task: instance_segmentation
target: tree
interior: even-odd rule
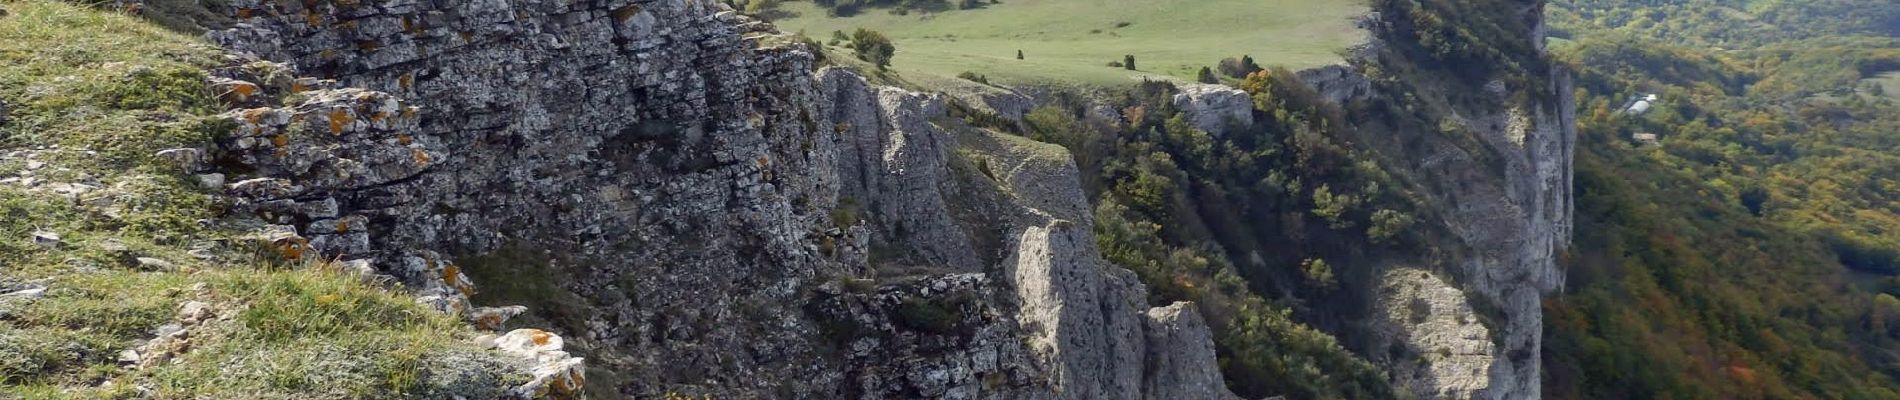
[[[1201,83],[1212,84],[1217,84],[1219,81],[1210,68],[1204,66],[1199,72],[1196,80]]]
[[[1131,55],[1125,55],[1123,64],[1123,68],[1133,71],[1137,69],[1135,56]]]
[[[1337,282],[1330,265],[1322,259],[1313,258],[1304,260],[1301,264],[1300,268],[1302,273],[1314,287],[1324,290],[1329,290],[1336,286]]]
[[[861,60],[873,63],[881,71],[887,70],[894,56],[895,46],[887,37],[876,31],[860,28],[852,34],[851,40],[854,53]]]
[[[1322,184],[1313,193],[1313,206],[1312,213],[1326,220],[1333,229],[1343,229],[1351,227],[1354,223],[1346,214],[1353,209],[1359,206],[1362,202],[1359,197],[1347,193],[1334,194],[1328,184]]]
[[[1221,61],[1218,66],[1218,71],[1222,74],[1234,78],[1243,78],[1250,74],[1263,69],[1254,62],[1250,56],[1242,56],[1238,58],[1228,58]]]
[[[1019,49],[1016,53],[1016,59],[1021,60],[1025,59],[1023,51]]]
[[[1398,211],[1387,209],[1380,209],[1372,214],[1372,225],[1367,232],[1368,237],[1375,243],[1382,243],[1398,235],[1410,227],[1415,221],[1413,217]]]

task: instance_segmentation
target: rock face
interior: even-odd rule
[[[1537,104],[1491,110],[1469,110],[1459,124],[1492,150],[1487,154],[1469,152],[1450,144],[1424,141],[1431,150],[1409,157],[1401,168],[1423,183],[1430,203],[1439,205],[1441,223],[1463,243],[1466,254],[1455,263],[1460,290],[1472,291],[1499,310],[1503,317],[1492,336],[1498,340],[1489,368],[1489,385],[1479,390],[1457,390],[1442,385],[1437,390],[1445,398],[1482,398],[1505,399],[1537,398],[1539,393],[1542,297],[1562,289],[1563,275],[1557,264],[1559,252],[1568,246],[1573,206],[1571,202],[1572,157],[1575,137],[1572,101],[1564,94],[1559,98],[1539,100]],[[1551,79],[1554,93],[1570,93],[1569,79],[1560,73]],[[1392,321],[1416,332],[1431,328],[1406,321]],[[1501,157],[1502,173],[1494,172],[1492,161],[1480,158],[1490,156]],[[1403,274],[1387,275],[1387,279],[1414,280]],[[1439,377],[1440,385],[1456,379]]]
[[[245,207],[290,230],[286,248],[313,251],[400,278],[444,311],[468,312],[483,280],[545,280],[544,276],[473,276],[456,261],[506,252],[527,275],[563,276],[546,296],[578,298],[585,313],[545,314],[564,339],[546,350],[526,332],[534,358],[552,354],[535,377],[548,391],[570,389],[582,376],[565,354],[586,355],[590,391],[599,396],[753,398],[1230,398],[1216,369],[1208,329],[1191,307],[1148,308],[1134,275],[1100,260],[1075,166],[1058,148],[972,130],[946,117],[941,97],[873,86],[842,69],[813,72],[807,50],[715,2],[690,0],[404,2],[288,2],[239,0],[229,3],[237,26],[211,35],[221,45],[290,67],[226,77],[291,94],[298,103],[282,107],[278,96],[234,99],[249,106],[229,114],[241,129],[220,141],[219,158]],[[499,309],[473,309],[477,320]]]
[[[1331,65],[1322,67],[1303,70],[1296,73],[1301,80],[1309,85],[1325,100],[1335,103],[1343,103],[1356,99],[1364,98],[1371,95],[1372,88],[1369,80],[1351,67],[1340,65]]]
[[[1467,302],[1466,293],[1428,271],[1412,269],[1396,269],[1387,272],[1382,281],[1380,305],[1388,324],[1379,324],[1384,330],[1381,335],[1396,338],[1409,350],[1420,353],[1392,360],[1391,370],[1398,371],[1393,377],[1396,384],[1416,395],[1435,398],[1469,398],[1470,394],[1489,388],[1491,384],[1490,366],[1496,363],[1497,347],[1488,336],[1490,332]]]
[[[1252,98],[1246,92],[1224,85],[1200,84],[1182,84],[1173,99],[1174,105],[1186,115],[1190,123],[1197,128],[1215,135],[1224,134],[1230,126],[1250,126],[1253,122],[1253,107]]]
[[[1572,163],[1576,138],[1572,81],[1566,72],[1555,68],[1546,76],[1531,79],[1546,87],[1511,87],[1501,79],[1474,86],[1449,80],[1421,79],[1407,83],[1426,93],[1480,93],[1497,101],[1453,105],[1437,111],[1479,147],[1464,146],[1445,133],[1401,130],[1365,136],[1368,146],[1397,164],[1389,167],[1415,186],[1437,212],[1437,224],[1454,234],[1458,247],[1444,250],[1455,254],[1446,270],[1453,279],[1430,272],[1402,269],[1383,275],[1375,320],[1384,340],[1405,346],[1408,356],[1386,361],[1398,386],[1413,388],[1417,395],[1440,398],[1520,399],[1540,397],[1541,299],[1562,289],[1564,276],[1558,265],[1558,254],[1568,246],[1572,225]],[[1330,67],[1301,73],[1302,79],[1331,101],[1345,103],[1384,96],[1353,68]],[[1541,31],[1543,1],[1530,1],[1519,12],[1531,34]],[[1360,62],[1379,63],[1378,57],[1406,57],[1402,54],[1381,54],[1385,46],[1377,39],[1359,51]],[[1494,309],[1498,320],[1487,326],[1463,324],[1464,315],[1487,308]],[[1481,328],[1492,343],[1487,347],[1468,342],[1474,328]],[[1409,310],[1415,299],[1431,304],[1427,313]],[[1379,25],[1376,16],[1368,19],[1367,26]],[[1481,308],[1460,296],[1484,302]],[[1466,333],[1447,337],[1445,329]],[[1449,360],[1453,367],[1427,361]]]

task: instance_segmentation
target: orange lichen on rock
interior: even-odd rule
[[[537,346],[546,346],[554,336],[550,333],[537,330],[532,333],[531,340]]]
[[[355,120],[347,110],[338,109],[331,112],[329,116],[329,125],[331,132],[335,135],[341,135],[347,126]]]
[[[479,329],[488,330],[496,330],[500,328],[504,322],[501,314],[490,313],[481,315],[476,318],[475,323]]]
[[[321,14],[314,12],[309,12],[306,16],[306,22],[308,26],[314,27],[318,27],[322,26],[324,18]]]
[[[290,138],[288,133],[279,133],[271,137],[271,141],[274,146],[280,148],[287,146]]]
[[[265,116],[272,112],[272,109],[268,108],[255,108],[247,110],[242,113],[242,117],[248,122],[252,124],[257,124],[261,122]]]
[[[404,134],[397,134],[397,144],[406,146],[412,143],[412,139],[410,135]]]
[[[420,149],[412,149],[412,156],[417,164],[426,166],[432,162],[432,158],[424,151]]]
[[[251,17],[253,13],[253,10],[249,8],[238,8],[236,11],[236,17],[242,19],[247,19]]]
[[[464,279],[458,267],[452,264],[446,264],[443,268],[441,273],[443,281],[449,286],[457,290],[466,296],[472,296],[474,293],[474,288],[465,283]]]
[[[571,369],[561,373],[561,376],[557,377],[550,382],[549,386],[553,395],[557,398],[574,398],[581,390],[584,386],[585,382],[585,377],[577,370]]]
[[[412,86],[414,78],[413,74],[409,73],[405,73],[398,77],[398,86],[402,89],[407,90]]]
[[[341,233],[348,233],[350,226],[348,220],[340,220],[336,223],[335,228],[336,232]]]
[[[289,238],[277,240],[274,244],[281,256],[286,259],[293,260],[300,260],[308,249],[308,240],[300,237]]]
[[[256,85],[246,82],[237,82],[232,85],[232,92],[245,97],[251,96],[257,93],[259,89]]]

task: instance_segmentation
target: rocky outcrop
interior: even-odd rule
[[[853,73],[835,69],[819,74],[819,82],[832,104],[831,121],[840,136],[838,176],[843,183],[839,193],[843,208],[860,208],[869,214],[867,220],[875,233],[872,245],[893,249],[892,259],[916,266],[946,266],[958,271],[981,271],[985,257],[979,257],[969,235],[957,224],[946,196],[954,196],[957,191],[948,173],[949,152],[956,148],[950,137],[933,125],[930,119],[944,116],[944,98],[885,87],[873,87]]]
[[[962,315],[1002,315],[967,322],[972,336],[1008,339],[971,341],[979,351],[955,350],[949,358],[957,363],[934,361],[924,365],[956,365],[960,367],[923,374],[946,378],[908,381],[927,397],[972,398],[976,397],[1093,399],[1102,398],[1229,398],[1213,358],[1211,333],[1191,308],[1150,309],[1144,305],[1145,290],[1131,272],[1108,264],[1094,248],[1091,217],[1074,163],[1060,147],[973,129],[943,118],[943,98],[887,89],[869,90],[857,76],[834,69],[819,73],[828,89],[876,92],[881,102],[840,101],[833,115],[857,115],[846,108],[877,104],[879,118],[854,125],[893,127],[849,134],[885,137],[878,141],[860,141],[858,145],[882,145],[843,151],[886,155],[868,168],[887,171],[881,180],[909,170],[911,182],[932,182],[912,190],[866,192],[870,203],[890,203],[903,219],[925,214],[949,224],[929,230],[913,228],[908,236],[885,235],[893,246],[910,249],[953,247],[985,261],[978,268],[993,273],[967,276],[955,284],[935,283],[939,287],[964,287],[964,298],[993,300],[954,302]],[[881,271],[892,269],[919,271],[903,259],[873,260],[866,268]],[[884,294],[882,302],[904,317],[903,295]],[[939,301],[941,289],[919,290],[909,301]],[[917,353],[885,350],[883,359],[909,359]],[[841,175],[866,170],[868,166],[841,164]],[[886,326],[860,316],[855,326]],[[871,226],[893,214],[870,213]],[[887,389],[872,397],[905,397]],[[855,99],[863,94],[833,94],[836,99]],[[979,209],[975,214],[954,212],[967,206]],[[938,204],[946,204],[951,212],[936,215]],[[939,268],[961,271],[955,263],[942,263]],[[939,381],[964,383],[940,390]],[[900,339],[897,349],[917,348]],[[973,384],[990,382],[980,389]]]
[[[1173,103],[1186,117],[1194,127],[1218,136],[1226,133],[1229,127],[1241,127],[1250,126],[1253,122],[1253,104],[1251,96],[1245,92],[1225,85],[1198,84],[1182,84],[1173,99]]]
[[[1383,275],[1376,301],[1379,306],[1371,323],[1386,341],[1406,349],[1407,356],[1386,360],[1397,383],[1427,397],[1450,398],[1520,399],[1539,397],[1542,297],[1562,290],[1564,278],[1557,257],[1568,245],[1572,223],[1572,164],[1576,134],[1571,80],[1561,68],[1551,68],[1543,75],[1521,80],[1537,86],[1511,85],[1501,78],[1475,85],[1452,79],[1413,77],[1396,83],[1437,101],[1416,102],[1444,121],[1437,129],[1409,129],[1365,135],[1360,138],[1421,195],[1437,217],[1436,224],[1455,236],[1455,242],[1441,250],[1451,258],[1438,274],[1401,270]],[[1342,104],[1388,96],[1354,68],[1330,67],[1301,73],[1301,78],[1327,99]],[[1458,323],[1456,333],[1482,328],[1492,346],[1485,350],[1468,340],[1443,337],[1448,321],[1463,319],[1467,309],[1494,314],[1495,323],[1480,326]],[[1408,57],[1377,40],[1359,49],[1356,63],[1373,64]],[[1532,1],[1519,11],[1530,36],[1542,30],[1542,1]],[[1418,298],[1433,306],[1428,314],[1407,310]],[[1365,25],[1375,27],[1382,25],[1375,15]],[[1467,293],[1461,301],[1447,289]],[[1479,101],[1444,101],[1451,96]],[[1541,34],[1530,40],[1541,46]]]
[[[1132,274],[1103,262],[1095,250],[1088,210],[1073,163],[1059,148],[973,130],[947,118],[942,97],[873,86],[846,70],[812,71],[812,58],[801,46],[714,2],[688,0],[407,2],[284,2],[241,0],[229,4],[236,27],[211,34],[222,46],[290,64],[290,71],[229,78],[289,94],[237,100],[256,103],[228,115],[241,127],[214,152],[243,208],[295,231],[289,244],[402,279],[438,308],[483,320],[502,311],[467,302],[486,280],[546,280],[550,298],[579,298],[565,310],[528,310],[553,324],[497,345],[542,361],[534,379],[551,392],[573,389],[583,377],[602,396],[753,398],[1225,398],[1205,326],[1189,307],[1149,309]],[[505,252],[519,276],[481,276],[459,261]],[[589,374],[583,376],[567,355],[586,355]],[[560,341],[536,341],[534,332],[559,333]]]
[[[1220,399],[1237,397],[1221,389],[1224,385],[1217,366],[1204,361],[1216,357],[1210,329],[1190,303],[1178,302],[1169,306],[1152,308],[1147,313],[1147,341],[1149,348],[1160,349],[1152,353],[1144,382],[1146,386],[1145,399]]]
[[[1338,104],[1343,104],[1355,99],[1362,99],[1372,95],[1372,88],[1370,80],[1351,67],[1342,65],[1330,65],[1300,71],[1296,73],[1300,80],[1315,90],[1326,101]]]
[[[1500,355],[1490,337],[1491,330],[1484,326],[1468,302],[1466,293],[1428,271],[1413,269],[1397,269],[1386,272],[1381,281],[1379,305],[1384,314],[1385,323],[1378,324],[1384,331],[1378,334],[1398,340],[1400,347],[1416,353],[1394,359],[1389,367],[1396,384],[1416,395],[1433,398],[1469,398],[1470,394],[1492,387],[1490,368]]]

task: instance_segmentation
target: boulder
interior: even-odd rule
[[[1228,86],[1208,84],[1188,84],[1180,87],[1173,100],[1175,106],[1183,112],[1191,125],[1216,136],[1224,135],[1232,125],[1248,126],[1253,123],[1253,105],[1251,96],[1245,92]]]

